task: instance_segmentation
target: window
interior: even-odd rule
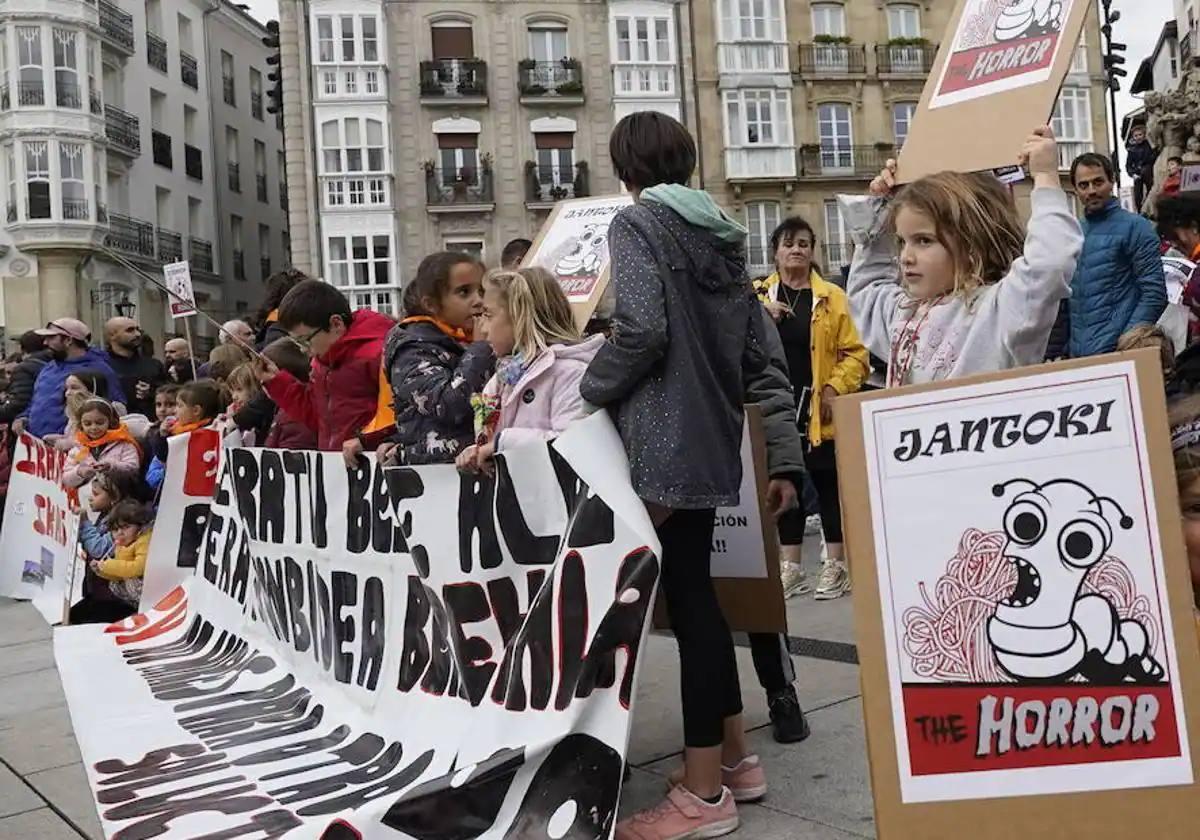
[[[780,222],[780,204],[776,202],[749,202],[746,206],[746,217],[749,234],[747,244],[747,263],[749,267],[762,268],[771,266],[775,259],[770,247],[770,239],[773,232]]]
[[[1069,72],[1074,73],[1087,73],[1087,50],[1086,41],[1083,33],[1081,33],[1080,39],[1076,46],[1073,54]]]
[[[851,110],[849,105],[837,103],[829,103],[818,106],[818,133],[820,148],[822,169],[841,169],[853,167],[851,116]]]
[[[836,200],[832,199],[824,201],[825,247],[825,268],[831,272],[849,264],[851,257],[851,240],[846,227]]]
[[[323,90],[326,95],[337,95],[337,74],[333,71],[324,71],[322,74]]]
[[[271,275],[271,262],[270,229],[268,226],[260,224],[258,227],[258,243],[261,279],[265,281]]]
[[[252,116],[256,119],[263,120],[263,90],[262,75],[260,71],[252,67],[249,71],[249,81],[251,108]]]
[[[362,16],[360,20],[362,31],[363,61],[370,62],[375,62],[379,60],[377,21],[375,16]]]
[[[484,243],[479,240],[464,240],[455,239],[444,241],[444,250],[468,254],[475,259],[482,262],[484,257]]]
[[[243,218],[237,215],[230,215],[230,229],[231,235],[230,239],[232,255],[234,266],[234,275],[237,280],[246,280],[243,235]]]
[[[341,31],[342,55],[342,61],[347,63],[355,61],[355,32],[354,17],[348,15],[340,17]]]
[[[26,219],[47,219],[51,217],[49,159],[48,141],[26,141],[24,145],[25,159],[25,175],[28,205]]]
[[[615,21],[618,49],[618,61],[641,63],[668,63],[673,60],[670,33],[669,19],[664,17],[617,17]]]
[[[357,79],[357,71],[353,70],[349,70],[344,73],[345,91],[346,94],[357,94],[358,90]]]
[[[537,172],[539,185],[553,187],[574,183],[574,132],[540,132],[535,134]]]
[[[0,27],[0,85],[5,92],[9,89],[10,79],[9,72],[7,43],[8,39],[8,31],[4,27]]]
[[[232,55],[225,51],[221,51],[221,63],[223,87],[223,97],[225,103],[232,106],[236,106],[236,97],[234,73],[234,60]]]
[[[464,21],[448,20],[434,22],[431,29],[432,52],[434,60],[467,59],[474,57],[473,36],[473,31],[470,24]]]
[[[72,30],[56,29],[52,30],[55,75],[56,103],[60,107],[77,109],[81,107],[81,101],[78,70],[77,45],[77,33]]]
[[[560,24],[548,23],[531,24],[528,30],[529,48],[529,57],[533,60],[540,63],[553,63],[569,56],[568,40],[566,27]]]
[[[442,173],[442,185],[451,186],[460,181],[474,182],[479,168],[478,135],[471,133],[438,134],[439,160]]]
[[[266,145],[257,139],[254,142],[254,160],[256,191],[257,199],[266,204],[269,200],[268,196],[266,152]]]
[[[917,105],[915,102],[893,103],[892,110],[892,116],[895,145],[897,150],[903,146],[909,132]]]
[[[380,92],[379,83],[379,72],[376,70],[367,70],[365,73],[365,92],[368,94],[377,94]]]
[[[1169,70],[1172,80],[1177,79],[1179,74],[1178,69],[1178,55],[1175,41],[1168,41],[1167,46],[1169,54]]]
[[[98,69],[102,67],[98,54],[98,44],[90,38],[86,43],[86,53],[88,80],[88,92],[92,113],[102,114],[101,97],[101,76],[102,70]],[[0,61],[4,57],[0,55]]]
[[[86,220],[88,216],[87,190],[85,178],[85,149],[84,144],[59,142],[59,151],[60,185],[62,193],[62,215],[64,219],[75,220]]]
[[[921,37],[920,14],[919,7],[914,5],[904,5],[896,4],[888,7],[889,38],[894,39],[904,38],[913,39]]]
[[[352,287],[390,284],[390,238],[387,234],[369,236],[335,236],[329,238],[328,261],[328,273],[331,284],[341,287]]]
[[[1092,141],[1089,89],[1076,87],[1065,87],[1061,90],[1052,119],[1052,127],[1058,140],[1067,142]]]
[[[841,4],[827,3],[818,3],[811,6],[813,30],[814,36],[823,36],[844,37],[846,33],[845,26],[844,8]]]
[[[16,33],[19,66],[18,75],[18,104],[23,105],[32,105],[39,106],[44,104],[43,62],[41,28],[36,26],[17,26]]]
[[[778,42],[784,40],[782,28],[781,0],[720,0],[722,39],[730,41],[767,41]]]
[[[334,53],[333,19],[327,16],[317,17],[318,62],[335,62]]]
[[[10,142],[4,146],[5,173],[8,187],[8,194],[7,221],[12,222],[17,221],[17,191],[18,177],[15,160],[14,145]]]
[[[322,157],[325,173],[372,171],[384,172],[384,151],[383,124],[379,120],[352,118],[333,120],[322,123],[321,135]]]
[[[728,143],[729,147],[756,146],[788,146],[794,144],[791,117],[790,92],[783,90],[742,90],[728,91],[724,94],[726,109]]]

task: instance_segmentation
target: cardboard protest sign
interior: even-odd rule
[[[983,171],[1014,163],[1026,136],[1036,127],[1048,122],[1080,36],[1089,5],[1081,0],[1017,0],[1005,3],[994,0],[958,0],[898,160],[898,178],[905,183],[936,171]],[[970,135],[971,142],[949,142]]]
[[[140,608],[147,612],[162,598],[193,574],[197,564],[210,513],[211,498],[216,485],[220,457],[222,450],[220,432],[206,427],[168,439],[168,457],[159,499],[156,518],[144,580]]]
[[[1200,719],[1200,665],[1156,352],[1140,352],[843,398],[835,406],[839,469],[849,554],[855,582],[855,611],[877,828],[880,839],[959,837],[965,824],[981,840],[1026,836],[1189,837],[1200,819],[1194,765],[1200,754],[1187,725]]]
[[[1200,164],[1187,164],[1182,167],[1180,178],[1180,192],[1195,192],[1200,191]]]
[[[13,466],[5,504],[4,526],[0,531],[0,593],[9,597],[31,600],[50,624],[57,624],[63,620],[64,604],[70,593],[72,567],[75,561],[79,518],[71,509],[71,497],[74,493],[63,488],[60,482],[68,454],[27,433],[19,436],[13,456]]]
[[[558,202],[550,214],[525,258],[523,266],[541,266],[557,277],[571,305],[577,324],[582,328],[588,322],[608,284],[609,253],[607,232],[609,224],[618,210],[632,203],[632,195],[577,199]]]
[[[607,837],[614,826],[635,687],[635,668],[658,584],[658,545],[642,504],[632,493],[622,443],[603,411],[579,423],[553,443],[518,448],[498,457],[496,479],[462,476],[451,466],[382,468],[371,459],[349,471],[338,453],[233,448],[224,454],[195,575],[144,613],[118,625],[63,628],[55,636],[55,651],[76,734],[106,836],[448,838]]]
[[[195,298],[188,261],[183,261],[163,265],[164,281],[167,288],[171,293],[169,305],[172,318],[176,319],[196,314]]]

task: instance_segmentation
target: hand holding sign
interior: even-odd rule
[[[1056,139],[1051,126],[1045,125],[1035,129],[1024,142],[1017,162],[1028,169],[1034,180],[1035,186],[1060,188],[1058,169],[1059,164]]]
[[[887,197],[894,191],[897,185],[896,175],[898,162],[894,159],[888,159],[883,170],[870,182],[869,192],[872,196],[881,197]]]

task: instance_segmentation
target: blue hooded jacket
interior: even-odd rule
[[[66,424],[64,389],[67,377],[78,371],[95,371],[105,373],[108,384],[107,400],[125,403],[125,397],[118,378],[108,362],[106,354],[98,348],[89,347],[83,356],[71,360],[51,361],[42,367],[34,384],[33,395],[23,415],[28,418],[27,432],[40,438],[50,434],[63,434]]]
[[[1158,238],[1151,223],[1147,219],[1122,209],[1116,199],[1111,199],[1102,209],[1083,220],[1084,244],[1071,284],[1069,353],[1071,357],[1081,357],[1114,351],[1120,336],[1135,325],[1155,324],[1165,309],[1167,300]]]

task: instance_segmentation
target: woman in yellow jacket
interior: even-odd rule
[[[133,499],[124,499],[114,505],[108,516],[107,523],[114,540],[114,556],[101,561],[92,561],[91,568],[100,577],[108,581],[110,590],[122,600],[135,606],[139,603],[152,533],[153,518],[149,507]]]
[[[777,271],[757,286],[760,297],[776,324],[787,357],[791,380],[798,399],[797,421],[806,436],[806,463],[818,497],[827,552],[814,597],[819,600],[836,599],[850,590],[849,570],[844,557],[834,446],[834,432],[831,403],[840,395],[858,391],[868,376],[868,354],[851,319],[847,297],[842,289],[825,280],[814,265],[815,235],[812,227],[800,217],[784,219],[771,236],[771,247]],[[806,515],[798,509],[779,518],[779,530],[785,595],[806,592],[800,562]]]

